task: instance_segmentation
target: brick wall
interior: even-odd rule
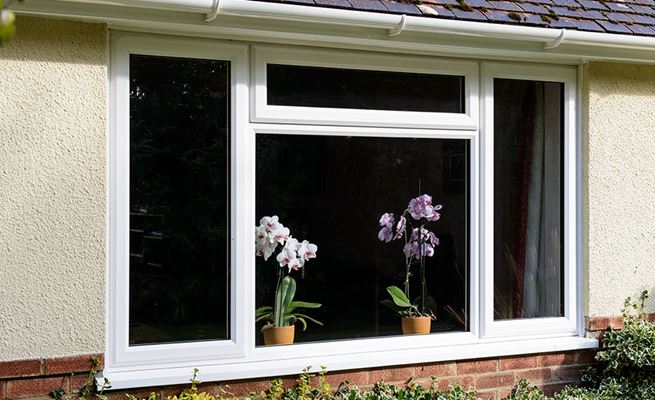
[[[450,385],[460,385],[477,389],[481,398],[495,399],[506,395],[519,379],[528,379],[550,393],[559,390],[565,385],[579,382],[580,371],[593,361],[594,351],[573,352],[541,354],[523,356],[494,358],[468,361],[411,365],[391,368],[379,368],[329,373],[327,378],[333,389],[346,380],[361,387],[370,387],[376,382],[383,381],[388,383],[403,384],[413,377],[420,384],[429,385],[432,377],[436,377],[437,388],[445,389]],[[50,392],[61,389],[67,394],[75,394],[84,383],[91,365],[91,355],[75,357],[5,362],[0,362],[0,400],[48,398]],[[214,395],[231,395],[239,397],[269,388],[269,378],[251,380],[201,384],[200,389]],[[110,400],[124,400],[126,392],[143,397],[153,392],[163,397],[179,393],[183,386],[160,387],[108,392]],[[296,377],[284,377],[284,386],[294,386]]]
[[[622,329],[624,324],[624,319],[620,316],[616,316],[612,317],[585,317],[585,326],[588,336],[596,338],[601,340],[603,332],[610,330],[615,330]],[[655,321],[655,313],[651,313],[646,316],[649,321]]]
[[[75,393],[88,379],[88,374],[92,366],[91,358],[95,356],[102,360],[102,355],[93,354],[83,356],[13,361],[0,362],[0,400],[13,399],[48,398],[51,391],[62,390],[68,394]]]
[[[595,351],[584,351],[537,354],[522,356],[490,358],[486,359],[410,365],[387,368],[375,368],[328,373],[327,380],[334,389],[345,380],[362,388],[371,387],[374,383],[382,381],[401,385],[413,378],[420,384],[429,385],[432,377],[436,377],[436,384],[439,389],[445,389],[450,385],[460,385],[466,388],[475,388],[482,399],[497,399],[507,395],[515,383],[522,379],[527,379],[551,395],[566,385],[579,383],[581,371],[593,362]],[[102,360],[102,355],[92,354],[82,356],[0,362],[0,400],[47,399],[51,391],[62,390],[68,395],[74,395],[86,381],[92,365],[91,357],[96,356]],[[269,378],[225,382],[204,383],[198,388],[213,395],[242,397],[252,392],[259,392],[269,388]],[[177,394],[185,387],[178,385],[108,392],[109,400],[125,400],[125,392],[145,398],[151,391],[162,397]],[[622,317],[594,317],[585,319],[587,331],[590,336],[599,337],[608,329],[620,329],[623,325]],[[290,387],[295,384],[297,376],[282,377],[285,386]],[[655,321],[655,314],[651,314],[648,319]]]

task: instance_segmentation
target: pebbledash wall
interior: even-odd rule
[[[0,51],[0,400],[47,396],[51,390],[76,391],[85,379],[83,373],[90,368],[90,355],[101,355],[105,352],[106,174],[108,34],[104,25],[45,19],[18,18],[19,36]],[[619,322],[615,317],[626,296],[636,296],[643,289],[655,290],[655,270],[650,265],[655,256],[655,164],[655,66],[590,63],[583,67],[584,131],[584,312],[591,335]],[[412,376],[427,383],[430,376],[437,376],[440,387],[455,383],[476,387],[488,399],[506,394],[517,379],[527,378],[552,391],[578,380],[580,368],[590,362],[594,353],[586,351],[350,371],[328,375],[334,385],[345,379],[364,386],[376,381],[403,382]],[[239,396],[265,387],[267,379],[231,382],[229,391]],[[165,395],[175,392],[179,387],[137,389],[137,395],[153,391]],[[218,393],[226,386],[203,384],[203,390]]]

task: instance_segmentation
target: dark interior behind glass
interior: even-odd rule
[[[563,264],[563,244],[565,239],[563,233],[563,128],[564,124],[563,101],[564,85],[560,83],[522,80],[494,79],[494,255],[495,319],[507,319],[563,316]]]
[[[259,134],[256,142],[257,176],[256,217],[276,215],[295,237],[318,244],[317,258],[305,264],[304,277],[294,272],[298,285],[296,299],[322,303],[322,308],[308,312],[324,323],[324,327],[312,325],[304,332],[297,328],[296,342],[360,338],[400,334],[400,318],[380,303],[389,297],[385,288],[391,285],[402,285],[404,270],[403,240],[384,244],[377,239],[379,217],[385,212],[403,212],[411,198],[423,192],[433,195],[435,203],[443,204],[441,220],[427,224],[441,240],[434,257],[427,261],[428,294],[435,298],[437,303],[437,321],[432,324],[432,332],[464,331],[468,329],[468,226],[469,144],[466,140],[282,135]],[[273,257],[266,262],[257,256],[256,306],[269,305],[273,303],[277,264]],[[419,294],[418,279],[413,278],[412,294]]]
[[[229,335],[229,195],[230,191],[229,180],[229,62],[219,61],[131,55],[130,62],[130,289],[129,343],[138,344],[215,339],[226,339]]]
[[[296,106],[356,109],[456,113],[465,113],[464,76],[350,69],[289,65],[267,64],[267,101],[269,105]]]

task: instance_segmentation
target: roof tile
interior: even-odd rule
[[[588,20],[578,20],[576,21],[575,22],[576,28],[580,30],[593,31],[602,32],[603,28],[597,22]]]
[[[543,5],[539,5],[525,2],[521,2],[519,5],[524,11],[539,14],[548,14],[549,10],[545,7]]]
[[[493,9],[497,10],[510,11],[519,12],[523,11],[516,3],[509,1],[497,1],[491,0],[493,1],[489,1],[489,3]]]
[[[655,6],[655,1],[653,0],[634,0],[634,3],[642,5]]]
[[[633,10],[639,13],[648,14],[655,14],[655,9],[652,8],[648,6],[632,4],[630,7]],[[611,3],[614,4],[616,3]]]
[[[381,0],[384,6],[390,11],[396,13],[408,14],[413,15],[421,15],[422,13],[414,4],[408,3],[404,3],[393,1],[385,0]]]
[[[290,3],[308,5],[313,5],[316,3],[312,0],[283,0],[283,2]]]
[[[541,15],[527,14],[523,14],[525,18],[524,21],[525,22],[529,24],[544,26],[547,26],[548,24],[542,17]]]
[[[634,21],[641,24],[654,25],[655,25],[655,16],[650,16],[637,14],[633,14],[631,17]]]
[[[461,9],[457,7],[453,7],[451,11],[452,11],[457,18],[459,18],[469,20],[484,20],[486,21],[487,19],[481,12],[477,10],[467,11],[461,10]]]
[[[314,0],[316,4],[328,7],[348,8],[352,8],[352,5],[347,1],[349,0]]]
[[[598,25],[599,24],[607,31],[611,33],[632,33],[632,31],[625,25],[620,23],[616,23],[608,21],[598,21]]]
[[[490,8],[492,8],[492,6],[488,1],[484,0],[465,0],[467,4],[473,7]]]
[[[506,22],[517,23],[523,20],[523,17],[519,14],[515,12],[511,12],[502,10],[487,10],[482,12],[489,20],[494,21]]]
[[[632,23],[633,19],[631,18],[626,14],[618,12],[609,12],[604,15],[611,21],[620,22],[627,22]]]
[[[573,29],[578,27],[575,22],[577,21],[569,18],[561,17],[563,18],[553,19],[551,17],[551,21],[549,25],[549,26],[553,28],[562,28]],[[599,27],[600,31],[601,30],[603,29]]]
[[[608,18],[607,17],[597,10],[580,10],[579,13],[580,17],[588,19],[599,20],[605,20]]]
[[[435,4],[442,5],[459,5],[459,3],[455,0],[426,0],[428,1],[423,1],[423,3]]]
[[[623,3],[607,2],[606,4],[609,9],[613,11],[626,12],[633,12],[633,8],[632,8],[628,5]]]
[[[599,1],[593,0],[577,0],[577,2],[585,8],[587,9],[594,10],[607,10],[608,8]]]
[[[551,8],[555,14],[559,16],[574,17],[580,17],[581,15],[579,10],[571,9],[567,7],[553,7]]]
[[[444,7],[439,5],[424,4],[420,4],[416,6],[422,11],[424,15],[433,16],[438,16],[450,18],[454,18],[455,16],[451,11]]]
[[[580,7],[580,4],[578,3],[574,0],[551,0],[554,5],[562,7]]]
[[[374,11],[387,11],[387,8],[378,0],[349,0],[349,1],[353,7],[359,10]]]
[[[629,28],[633,33],[642,35],[655,36],[655,29],[652,28],[648,26],[636,24],[634,24],[629,26]]]

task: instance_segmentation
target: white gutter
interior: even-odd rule
[[[104,5],[110,5],[148,8],[165,10],[182,11],[186,11],[202,13],[208,13],[215,8],[215,4],[214,0],[65,0],[69,2]]]
[[[546,49],[555,48],[562,44],[574,44],[649,50],[655,50],[655,38],[649,37],[557,29],[454,20],[347,10],[246,0],[220,0],[217,13],[237,16],[286,20],[291,21],[325,23],[387,29],[392,36],[398,34],[400,30],[428,33],[443,33],[501,39],[544,42]]]
[[[438,33],[516,41],[525,41],[540,42],[544,44],[544,51],[566,44],[651,51],[655,50],[655,37],[650,37],[546,28],[444,19],[425,17],[328,8],[249,0],[69,0],[66,2],[133,7],[142,7],[166,10],[186,11],[204,14],[207,22],[214,20],[217,16],[224,15],[301,22],[306,22],[368,28],[376,28],[387,30],[389,36],[397,36],[405,32]]]

